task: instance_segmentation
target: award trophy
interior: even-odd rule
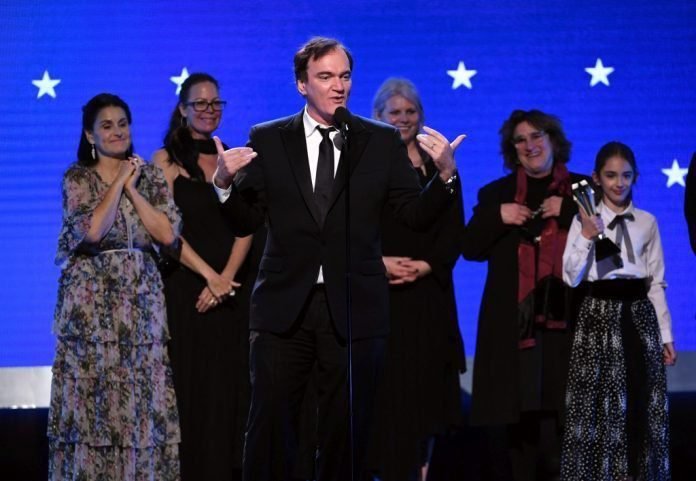
[[[572,183],[572,194],[574,199],[581,209],[589,216],[597,216],[594,199],[594,191],[586,180],[582,180],[577,183]],[[620,248],[613,242],[602,232],[594,239],[595,243],[595,252],[596,260],[599,261],[620,253]]]

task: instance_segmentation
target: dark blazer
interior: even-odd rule
[[[691,160],[689,169],[686,180],[685,196],[684,207],[685,215],[688,227],[690,242],[693,253],[696,254],[696,153],[694,153]]]
[[[346,337],[346,246],[345,177],[350,174],[350,190],[353,339],[387,335],[388,329],[388,285],[381,256],[380,217],[385,203],[390,204],[400,219],[416,229],[426,229],[455,197],[447,192],[443,182],[436,176],[422,192],[398,131],[390,126],[357,116],[353,119],[348,160],[341,156],[335,178],[330,208],[322,227],[314,200],[302,117],[301,113],[255,126],[251,129],[249,145],[259,154],[237,177],[234,190],[222,207],[251,228],[266,220],[268,235],[251,301],[250,328],[280,333],[290,331],[316,281],[319,267],[323,265],[323,273],[331,316],[339,336]]]
[[[475,424],[504,424],[518,422],[520,412],[520,387],[517,310],[518,274],[518,248],[521,238],[520,229],[503,223],[500,212],[500,204],[513,202],[516,190],[516,173],[489,183],[479,190],[478,203],[464,232],[462,243],[462,254],[467,260],[488,261],[488,271],[479,313],[478,328],[473,377],[472,420]],[[563,200],[559,225],[568,229],[577,210],[574,201],[569,197]],[[558,365],[560,378],[567,370],[570,344],[559,353]],[[564,385],[560,385],[554,395],[558,411],[563,409]],[[571,173],[572,182],[588,178]]]

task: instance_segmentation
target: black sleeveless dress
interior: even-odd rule
[[[461,201],[453,203],[426,232],[416,232],[399,221],[390,207],[385,207],[382,217],[382,248],[385,256],[404,256],[427,261],[433,272],[411,284],[390,287],[390,329],[385,356],[383,376],[378,386],[375,417],[370,453],[370,464],[383,481],[400,481],[415,478],[417,471],[427,459],[427,440],[433,436],[446,433],[449,428],[460,425],[463,419],[459,375],[465,368],[464,349],[457,318],[452,271],[460,253],[457,243],[457,237],[463,222]],[[417,168],[421,186],[425,186],[437,172],[429,159],[425,164],[427,171],[426,176]]]
[[[181,434],[180,449],[182,480],[230,480],[239,476],[249,402],[248,337],[248,286],[243,286],[236,296],[202,314],[197,311],[195,306],[199,295],[206,285],[203,278],[181,264],[164,279],[170,334],[169,350],[174,376],[174,383],[180,416]],[[217,272],[221,272],[229,257],[235,236],[234,227],[221,213],[219,200],[211,185],[179,175],[174,181],[174,200],[181,212],[183,223],[182,235],[196,252]],[[242,279],[243,273],[238,273],[237,280]]]

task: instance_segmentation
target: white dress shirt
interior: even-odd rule
[[[316,129],[320,128],[329,128],[330,126],[319,123],[310,116],[307,111],[307,107],[305,107],[303,118],[304,130],[308,156],[311,180],[313,188],[315,188],[319,153],[319,146],[322,140],[322,134]],[[328,134],[333,143],[334,149],[334,178],[337,170],[341,153],[336,144],[335,138],[338,133],[335,129]],[[317,279],[317,284],[324,283],[322,267],[320,266]]]
[[[596,208],[604,223],[606,236],[615,242],[619,226],[612,230],[607,227],[618,214],[633,214],[634,220],[625,219],[626,231],[624,237],[629,236],[634,252],[634,262],[628,262],[626,243],[622,242],[620,255],[623,262],[623,267],[617,267],[610,258],[597,262],[595,258],[593,240],[587,239],[581,233],[582,226],[579,216],[575,217],[570,228],[563,257],[563,279],[568,285],[575,287],[583,281],[592,281],[610,279],[636,279],[645,278],[648,283],[648,296],[656,311],[663,343],[673,342],[671,326],[671,316],[666,302],[665,291],[667,285],[664,276],[664,259],[659,231],[655,217],[646,211],[635,208],[632,203],[622,212],[617,214],[601,202]]]
[[[315,187],[319,152],[319,146],[322,140],[322,134],[316,129],[319,127],[326,129],[332,127],[320,123],[309,116],[306,106],[303,116],[304,128],[309,164],[312,186]],[[339,132],[335,129],[329,133],[329,138],[333,141],[334,147],[334,178],[338,167],[341,152],[337,146],[335,139]]]

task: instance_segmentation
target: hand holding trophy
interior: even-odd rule
[[[594,191],[586,180],[582,180],[572,184],[572,191],[573,197],[580,209],[582,209],[587,216],[596,216],[597,214],[594,199]],[[613,242],[602,232],[595,237],[595,252],[596,260],[599,261],[620,253],[620,248]]]

